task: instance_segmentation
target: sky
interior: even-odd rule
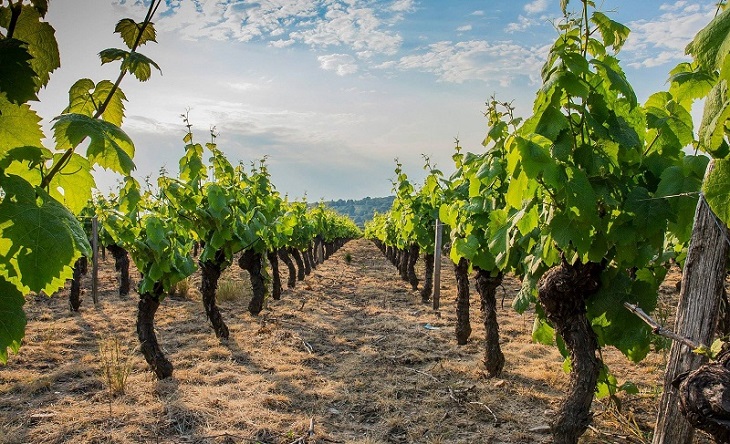
[[[128,75],[121,86],[128,100],[123,128],[135,143],[136,178],[157,178],[161,168],[175,175],[184,146],[185,127],[180,114],[188,113],[196,142],[208,142],[211,127],[215,127],[218,145],[234,164],[255,162],[265,157],[275,188],[292,199],[306,196],[309,201],[389,196],[396,157],[404,166],[405,172],[418,184],[424,176],[424,155],[447,175],[453,171],[452,155],[456,138],[465,151],[480,152],[486,131],[485,104],[493,94],[501,101],[512,101],[518,115],[528,116],[540,81],[540,69],[557,34],[554,24],[562,15],[557,0],[165,0],[154,19],[158,42],[145,45],[138,51],[157,62],[162,70],[143,83]],[[714,1],[597,0],[598,9],[633,30],[619,57],[640,101],[665,88],[669,70],[685,59],[684,49],[695,33],[711,20],[715,10]],[[113,29],[120,18],[144,19],[149,0],[53,0],[46,18],[56,30],[62,63],[34,107],[44,119],[45,128],[68,105],[68,89],[78,78],[116,79],[119,65],[99,65],[98,52],[109,47],[126,48]],[[102,170],[96,174],[98,190],[108,194],[120,177]]]

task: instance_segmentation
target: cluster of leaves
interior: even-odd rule
[[[155,39],[155,32],[151,19],[159,2],[153,2],[144,21],[139,24],[130,19],[120,20],[115,29],[130,51],[107,49],[100,54],[103,64],[115,60],[121,61],[120,75],[114,83],[106,79],[96,83],[89,79],[80,79],[69,89],[69,104],[53,125],[54,146],[52,150],[41,145],[45,136],[40,125],[42,119],[28,103],[38,100],[38,91],[49,82],[51,73],[60,66],[60,57],[53,27],[44,20],[48,7],[48,0],[0,1],[0,186],[2,193],[0,204],[0,285],[3,291],[0,297],[0,363],[7,360],[7,347],[16,352],[24,333],[25,319],[23,310],[24,296],[30,292],[53,294],[72,274],[72,266],[79,257],[90,254],[90,247],[82,226],[76,216],[83,210],[95,185],[90,169],[97,166],[128,175],[133,168],[134,144],[120,128],[124,115],[123,103],[126,99],[118,85],[128,71],[143,81],[150,77],[142,73],[155,63],[135,51],[138,46]],[[115,50],[119,57],[111,58],[104,55]],[[78,152],[86,140],[85,153]]]
[[[215,143],[215,134],[211,132],[211,141],[204,145],[194,142],[190,124],[184,115],[189,130],[184,137],[185,151],[179,162],[180,170],[178,177],[160,176],[155,192],[140,193],[138,182],[128,176],[113,202],[99,205],[97,212],[110,241],[127,249],[142,274],[139,291],[143,293],[159,288],[168,291],[177,282],[192,274],[196,270],[191,254],[193,242],[199,242],[203,246],[198,261],[215,263],[223,269],[231,264],[235,254],[247,249],[262,253],[289,246],[299,249],[307,249],[318,235],[328,239],[356,237],[360,232],[351,220],[321,206],[308,211],[306,202],[288,202],[282,199],[271,182],[264,160],[247,170],[242,164],[233,166]],[[207,163],[204,158],[206,151],[210,156]]]
[[[372,239],[377,239],[385,245],[394,247],[400,250],[408,249],[410,245],[416,244],[421,251],[433,251],[434,245],[436,220],[443,196],[440,180],[442,172],[432,166],[427,158],[423,169],[429,171],[421,188],[417,191],[402,168],[402,164],[397,161],[395,170],[396,178],[393,182],[393,189],[395,197],[390,209],[386,213],[376,214],[372,220],[365,224],[365,237]]]

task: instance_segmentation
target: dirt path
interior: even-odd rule
[[[499,310],[500,330],[507,363],[501,379],[487,379],[481,367],[483,335],[476,292],[472,292],[472,340],[465,346],[454,345],[454,279],[446,261],[440,314],[420,303],[420,296],[397,278],[397,272],[369,241],[359,240],[349,243],[292,290],[285,290],[281,301],[270,301],[261,316],[253,317],[246,312],[247,299],[219,303],[232,338],[221,342],[213,336],[196,291],[187,297],[169,297],[162,303],[158,316],[158,337],[176,369],[172,380],[156,381],[139,354],[130,352],[136,345],[135,332],[136,297],[118,298],[111,257],[104,264],[99,308],[93,308],[87,292],[81,313],[68,313],[66,292],[54,298],[35,297],[28,302],[29,325],[24,347],[0,372],[0,443],[140,443],[291,443],[308,431],[312,418],[315,432],[309,443],[549,443],[544,429],[568,379],[556,349],[531,343],[533,314],[517,315],[509,306],[520,284],[508,279],[499,294],[504,297],[504,308]],[[585,435],[583,443],[640,442],[653,424],[663,356],[655,353],[641,366],[631,365],[607,351],[606,356],[621,380],[628,378],[640,385],[641,395],[621,398],[623,407],[620,413],[606,401],[595,402],[596,428]],[[132,368],[125,394],[111,398],[101,377],[99,342],[118,337]],[[225,279],[239,281],[247,277],[235,267]]]

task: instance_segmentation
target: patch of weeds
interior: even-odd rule
[[[352,260],[352,255],[350,253],[346,253],[344,256],[344,260],[347,265],[351,264]]]
[[[133,352],[125,345],[120,340],[117,336],[113,335],[108,337],[102,337],[98,344],[99,360],[102,372],[102,378],[112,396],[123,395],[125,392],[127,380],[132,370],[132,360]]]
[[[219,281],[217,290],[216,297],[218,301],[222,301],[229,302],[238,301],[244,298],[244,295],[242,283],[231,279],[224,279]]]

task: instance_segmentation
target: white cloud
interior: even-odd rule
[[[404,18],[403,14],[415,11],[414,0],[396,0],[387,8],[381,8],[369,0],[255,0],[171,0],[162,3],[156,21],[159,29],[177,32],[185,39],[194,40],[205,38],[217,40],[236,40],[240,41],[269,40],[272,47],[283,47],[299,42],[316,47],[345,46],[357,51],[368,50],[392,55],[400,48],[402,37],[387,27]],[[131,0],[117,0],[115,6],[144,15],[144,4]]]
[[[698,4],[685,1],[679,1],[672,4],[664,4],[660,8],[664,13],[652,20],[639,20],[626,24],[632,31],[623,50],[630,55],[629,64],[635,67],[650,67],[685,60],[684,49],[698,31],[706,25],[712,18],[714,14],[714,6],[706,5],[702,7]]]
[[[464,32],[472,30],[472,25],[465,25],[458,27],[456,30],[459,32]]]
[[[488,82],[497,82],[504,86],[512,83],[513,79],[528,77],[531,83],[535,82],[546,53],[547,48],[534,48],[522,46],[510,41],[496,42],[492,43],[481,40],[473,40],[454,43],[449,41],[442,41],[429,45],[427,52],[420,54],[407,56],[400,59],[398,67],[405,70],[416,70],[430,72],[436,75],[440,81],[457,83],[461,83],[468,80],[480,80]]]
[[[543,12],[547,10],[549,5],[549,0],[534,0],[524,6],[524,10],[529,14],[537,14]]]
[[[526,17],[522,15],[519,15],[517,22],[513,22],[508,24],[505,28],[505,32],[510,33],[518,32],[523,31],[538,24],[540,22],[535,19]]]
[[[485,15],[485,12],[482,10],[476,10],[471,13],[471,15],[476,16],[481,16]]]
[[[356,73],[358,70],[357,64],[354,58],[348,54],[331,54],[318,57],[319,62],[322,69],[330,71],[335,71],[339,76],[343,76]]]

